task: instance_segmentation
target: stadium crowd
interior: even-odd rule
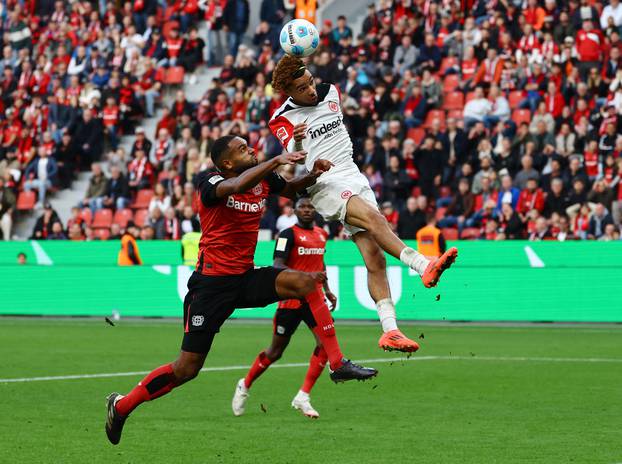
[[[369,8],[361,30],[354,32],[344,16],[319,24],[321,47],[307,65],[319,81],[336,83],[341,89],[345,122],[353,140],[355,161],[368,178],[386,217],[401,237],[411,239],[433,214],[446,238],[558,240],[580,239],[619,240],[622,211],[622,60],[622,5],[619,1],[491,0],[381,0]],[[5,110],[0,168],[0,209],[4,218],[18,187],[40,190],[39,202],[49,186],[69,184],[75,170],[99,160],[104,150],[102,133],[107,133],[105,159],[110,163],[109,175],[95,162],[89,189],[67,225],[60,224],[52,208],[45,208],[32,236],[40,238],[101,239],[118,237],[130,219],[141,227],[141,238],[175,239],[197,228],[192,179],[202,169],[211,169],[210,146],[217,137],[230,133],[245,136],[262,160],[279,154],[282,148],[266,124],[285,97],[271,87],[271,73],[279,57],[278,32],[290,13],[281,0],[261,0],[260,26],[248,31],[250,5],[247,0],[219,0],[203,2],[175,2],[166,8],[150,1],[127,3],[119,10],[109,2],[103,15],[87,2],[73,2],[66,12],[64,2],[57,2],[48,15],[23,11],[16,4],[7,14],[1,84]],[[141,115],[152,114],[159,87],[154,76],[161,67],[181,65],[191,74],[201,61],[203,44],[209,63],[223,66],[200,101],[191,103],[179,89],[171,106],[166,108],[154,134],[145,134],[138,125],[130,153],[117,146],[119,132],[130,133]],[[290,204],[273,197],[261,223],[274,234],[296,221]],[[181,45],[197,51],[191,64],[171,54],[172,45],[182,36]],[[201,39],[193,27],[199,19],[206,21],[209,33]],[[156,6],[153,14],[131,11],[142,5]],[[333,237],[344,236],[338,224],[328,224]],[[158,38],[159,28],[166,29],[167,43]],[[43,87],[37,80],[47,73],[50,80]],[[118,119],[105,119],[117,107]]]

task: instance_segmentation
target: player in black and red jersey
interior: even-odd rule
[[[275,246],[273,266],[277,268],[286,268],[309,272],[320,272],[325,270],[324,257],[327,234],[323,229],[314,225],[315,210],[309,198],[303,197],[297,201],[295,212],[299,223],[281,232]],[[290,340],[302,320],[313,331],[317,324],[308,304],[302,300],[287,300],[279,302],[274,318],[272,344],[259,354],[245,377],[238,381],[232,402],[233,413],[237,416],[244,414],[246,401],[252,384],[270,365],[280,359]],[[299,410],[305,415],[312,418],[319,418],[319,413],[310,405],[310,391],[323,371],[327,360],[327,354],[315,333],[316,345],[310,359],[309,367],[302,387],[292,401],[292,407]],[[322,288],[334,311],[337,301],[336,296],[330,291],[327,280]]]
[[[305,298],[318,324],[314,329],[326,351],[332,372],[331,379],[336,382],[356,379],[363,380],[377,375],[377,370],[359,366],[344,358],[337,341],[332,319],[319,285],[327,279],[324,272],[312,273],[269,267],[255,269],[253,261],[258,235],[259,224],[269,192],[289,197],[313,184],[320,174],[331,168],[331,162],[318,159],[309,175],[287,182],[274,171],[280,165],[293,164],[304,158],[305,152],[285,154],[259,164],[254,152],[241,137],[225,136],[215,141],[211,153],[212,159],[219,172],[199,174],[196,183],[202,232],[197,266],[188,283],[189,291],[184,301],[184,335],[179,357],[173,362],[155,369],[125,396],[115,393],[110,394],[107,401],[106,433],[111,443],[118,444],[126,418],[140,404],[157,398],[197,376],[203,365],[216,334],[224,322],[236,308],[261,307],[281,300]]]

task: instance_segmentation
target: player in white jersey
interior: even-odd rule
[[[366,178],[353,161],[353,145],[344,124],[340,93],[335,85],[324,83],[316,84],[314,78],[299,58],[285,55],[279,62],[274,70],[272,84],[274,88],[283,92],[289,97],[281,107],[274,112],[268,125],[287,151],[304,150],[308,153],[305,162],[307,169],[311,168],[315,160],[319,158],[330,160],[334,165],[330,171],[321,175],[314,186],[308,189],[313,205],[326,220],[340,220],[358,247],[367,267],[369,292],[375,302],[384,333],[379,340],[379,346],[386,350],[413,352],[420,348],[416,342],[409,339],[398,329],[394,304],[391,297],[386,271],[386,261],[382,250],[399,259],[419,274],[426,288],[435,286],[444,270],[450,267],[457,257],[457,248],[450,248],[440,257],[431,260],[404,244],[390,228],[385,218],[379,211],[375,196]]]

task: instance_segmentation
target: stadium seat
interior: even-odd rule
[[[447,210],[447,207],[440,207],[436,209],[435,216],[436,220],[440,220],[444,218]]]
[[[148,210],[146,209],[140,209],[135,212],[134,219],[135,224],[139,227],[143,227],[145,225],[148,215]]]
[[[410,128],[407,133],[407,138],[412,138],[416,145],[419,145],[425,136],[425,129],[424,129],[420,127],[415,127],[417,128]]]
[[[515,109],[512,114],[512,121],[513,121],[518,125],[519,125],[524,122],[528,123],[528,125],[531,121],[531,113],[529,109]]]
[[[153,190],[149,189],[143,189],[138,191],[136,197],[134,201],[130,207],[135,210],[140,209],[144,209],[149,207],[149,204],[154,194]]]
[[[467,103],[475,98],[475,92],[473,91],[469,92],[467,92],[464,103],[466,104]]]
[[[112,210],[107,208],[99,210],[95,213],[91,227],[95,229],[100,228],[108,228],[112,225],[112,221],[113,217]]]
[[[158,82],[162,82],[165,80],[166,74],[166,68],[162,67],[160,67],[156,69],[156,74],[155,72],[154,80]]]
[[[99,229],[94,229],[93,234],[94,232],[94,236],[100,240],[108,240],[108,237],[109,239],[111,233],[109,228],[97,228]]]
[[[457,119],[458,120],[462,120],[463,118],[463,109],[454,109],[456,110],[451,110],[447,112],[447,118]]]
[[[444,93],[448,93],[458,89],[460,81],[460,79],[459,75],[455,74],[450,74],[445,77],[443,81],[443,89],[442,89]]]
[[[26,211],[31,210],[34,208],[36,201],[36,191],[21,191],[18,196],[16,204],[16,209],[19,211]]]
[[[466,228],[461,231],[460,237],[461,239],[470,240],[477,239],[480,237],[481,233],[480,229],[471,227],[470,228]]]
[[[164,82],[165,84],[172,85],[179,85],[183,84],[184,80],[184,76],[185,72],[183,67],[179,66],[168,68]]]
[[[459,237],[458,230],[454,228],[444,228],[440,231],[442,231],[443,237],[447,240],[458,240]]]
[[[92,222],[93,217],[92,212],[90,208],[83,208],[81,211],[80,215],[84,221],[87,226],[90,226]]]
[[[462,110],[464,106],[464,95],[458,91],[454,91],[444,95],[443,106],[444,110]]]
[[[442,59],[440,68],[439,73],[442,75],[450,68],[458,66],[459,62],[458,58],[454,56],[450,56],[452,57],[446,57]]]
[[[519,90],[514,90],[516,91],[511,91],[508,96],[508,100],[510,108],[513,110],[517,108],[521,101],[523,101],[526,97],[523,91]]]
[[[427,128],[431,127],[434,120],[437,119],[440,121],[441,128],[445,129],[445,124],[446,116],[444,110],[433,109],[428,112],[423,126]]]
[[[116,211],[113,219],[113,223],[118,224],[122,228],[126,228],[128,221],[133,220],[133,214],[132,210],[128,208],[123,208],[125,209],[120,209]]]

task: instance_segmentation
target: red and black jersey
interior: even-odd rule
[[[293,227],[283,230],[280,234],[275,247],[274,258],[282,258],[287,267],[293,269],[306,272],[321,272],[324,268],[324,258],[326,242],[328,235],[325,230],[316,226],[311,229],[304,228],[296,224]],[[279,302],[279,308],[285,308],[292,309],[300,307],[300,300],[287,300]]]
[[[253,268],[260,220],[266,205],[267,198],[270,193],[280,193],[287,183],[277,173],[273,172],[249,191],[238,194],[233,194],[223,198],[217,198],[216,193],[217,185],[225,180],[219,173],[202,172],[197,176],[196,185],[199,207],[199,215],[202,234],[199,245],[199,252],[196,271],[204,275],[239,275]]]

